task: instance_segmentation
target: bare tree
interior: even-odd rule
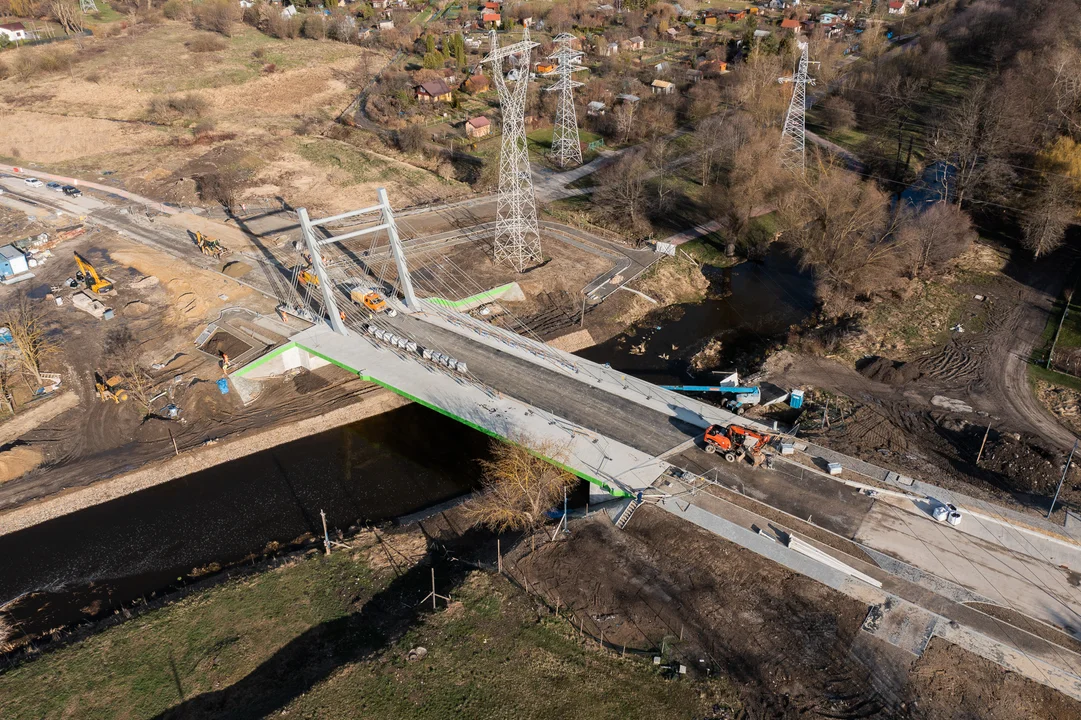
[[[0,401],[10,414],[15,414],[15,407],[12,386],[19,374],[20,364],[17,354],[4,346],[0,346]]]
[[[1076,215],[1072,194],[1065,181],[1048,175],[1042,182],[1021,221],[1024,246],[1033,252],[1035,258],[1054,250],[1063,242],[1066,227]]]
[[[48,336],[43,318],[24,296],[14,307],[5,311],[0,317],[0,325],[7,326],[13,338],[12,343],[19,353],[19,361],[23,369],[32,377],[39,388],[43,384],[42,379],[43,363],[57,351],[56,345]]]
[[[968,215],[956,205],[941,201],[925,209],[908,211],[903,214],[898,235],[898,240],[910,257],[910,275],[916,279],[924,270],[939,268],[958,256],[970,247],[976,235]]]
[[[638,103],[624,101],[615,107],[612,112],[619,141],[621,143],[627,142],[635,126],[634,122]]]
[[[492,460],[481,461],[484,474],[483,483],[484,491],[468,505],[468,512],[478,521],[497,531],[520,530],[533,531],[543,525],[548,510],[562,500],[564,491],[576,482],[576,477],[563,469],[542,459],[546,457],[558,463],[565,452],[550,443],[528,443],[524,438],[516,438],[513,443],[494,441],[492,445]],[[536,454],[525,448],[533,445]]]
[[[76,34],[74,33],[82,32],[85,27],[84,17],[78,3],[71,0],[53,0],[50,7],[50,12],[52,16],[62,27],[67,35]]]
[[[628,151],[622,155],[616,163],[602,172],[599,186],[594,194],[594,206],[610,220],[631,228],[636,232],[642,232],[645,228],[646,192],[646,176],[650,167],[640,151]]]
[[[744,60],[735,70],[735,82],[731,89],[735,100],[760,123],[773,124],[778,123],[788,100],[777,83],[777,78],[782,75],[784,70],[782,57],[764,51],[760,42],[752,42],[751,47]]]
[[[121,376],[123,379],[124,387],[131,399],[143,410],[144,418],[148,418],[152,415],[151,406],[156,393],[156,385],[146,369],[133,357],[127,357],[122,366]]]
[[[703,187],[708,187],[712,182],[717,166],[722,159],[724,148],[724,129],[726,124],[725,119],[718,115],[710,115],[697,124],[694,134],[694,140],[699,171],[700,181]]]
[[[780,202],[791,186],[791,175],[780,168],[775,138],[770,135],[745,133],[738,127],[732,126],[733,135],[726,137],[724,150],[728,164],[728,170],[723,186],[711,194],[709,202],[725,229],[727,235],[733,243],[743,240],[754,217],[773,208]]]
[[[953,169],[954,198],[959,205],[972,193],[1001,186],[1009,176],[1009,169],[1005,162],[1008,153],[1015,145],[1014,134],[1011,130],[1005,97],[983,84],[975,87],[962,98],[931,134],[932,157]]]
[[[825,122],[831,130],[848,130],[856,125],[856,116],[854,107],[852,103],[839,96],[829,96],[822,104],[822,111]]]
[[[871,182],[860,181],[858,177],[837,166],[819,159],[817,166],[803,178],[797,191],[781,209],[789,230],[788,236],[801,252],[800,261],[802,266],[813,270],[818,291],[827,313],[839,315],[850,311],[851,302],[861,294],[889,285],[891,268],[897,267],[894,257],[899,247],[892,237],[888,197]]]

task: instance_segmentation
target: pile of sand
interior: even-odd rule
[[[43,453],[35,447],[26,445],[20,445],[0,454],[0,484],[19,477],[40,465],[44,459]]]
[[[173,321],[182,324],[207,320],[215,316],[225,304],[218,296],[224,294],[234,301],[241,301],[253,293],[250,289],[222,276],[187,265],[150,248],[130,246],[123,249],[111,250],[110,255],[115,262],[131,267],[141,273],[158,277],[174,311]]]

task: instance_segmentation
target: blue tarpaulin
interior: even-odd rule
[[[229,390],[228,380],[224,378],[217,381],[217,384],[221,394],[228,394]]]

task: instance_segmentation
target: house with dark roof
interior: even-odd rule
[[[438,79],[431,81],[422,83],[416,87],[416,97],[418,101],[430,103],[439,102],[450,102],[452,99],[451,91],[443,79]]]
[[[10,42],[24,41],[32,38],[24,26],[21,22],[13,22],[15,23],[0,24],[0,36]]]

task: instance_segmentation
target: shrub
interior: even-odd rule
[[[186,0],[168,0],[162,7],[162,14],[167,18],[171,20],[189,20],[192,16],[192,4]]]
[[[303,20],[301,26],[301,36],[311,39],[325,39],[326,33],[326,25],[324,20],[324,16],[320,13],[303,14]]]
[[[227,43],[221,36],[213,34],[205,34],[197,37],[185,44],[189,51],[194,53],[209,52],[216,52],[226,49]]]
[[[231,36],[232,26],[239,15],[239,5],[229,0],[205,0],[194,8],[194,25],[198,28],[218,33],[227,37]]]
[[[216,126],[213,120],[205,119],[197,123],[192,130],[193,134],[197,137],[209,134],[215,130]]]
[[[186,95],[176,95],[168,97],[159,96],[152,98],[148,107],[148,116],[153,121],[163,123],[170,122],[181,117],[193,119],[201,117],[207,109],[207,103],[203,98],[190,93]]]
[[[855,127],[857,120],[854,107],[852,103],[838,96],[831,96],[822,103],[822,111],[825,122],[831,130],[848,130]]]
[[[269,75],[277,72],[277,67],[275,63],[266,63],[262,68],[263,74]]]
[[[261,46],[253,50],[251,54],[253,58],[257,59],[261,59],[265,56],[266,52],[266,48]]]
[[[396,138],[399,149],[403,152],[410,153],[419,151],[424,148],[425,138],[425,129],[420,125],[410,125],[397,132]]]
[[[0,80],[4,80],[13,75],[13,71],[4,61],[0,60]]]
[[[12,64],[13,69],[15,73],[21,80],[26,81],[35,74],[37,67],[33,57],[24,50],[17,54]]]
[[[267,21],[267,33],[273,37],[281,39],[295,39],[299,35],[302,21],[299,16],[295,16],[288,18],[281,17],[280,13],[271,13]]]
[[[85,79],[87,81],[95,84],[99,84],[101,80],[101,76],[99,72],[94,71],[86,74]]]

